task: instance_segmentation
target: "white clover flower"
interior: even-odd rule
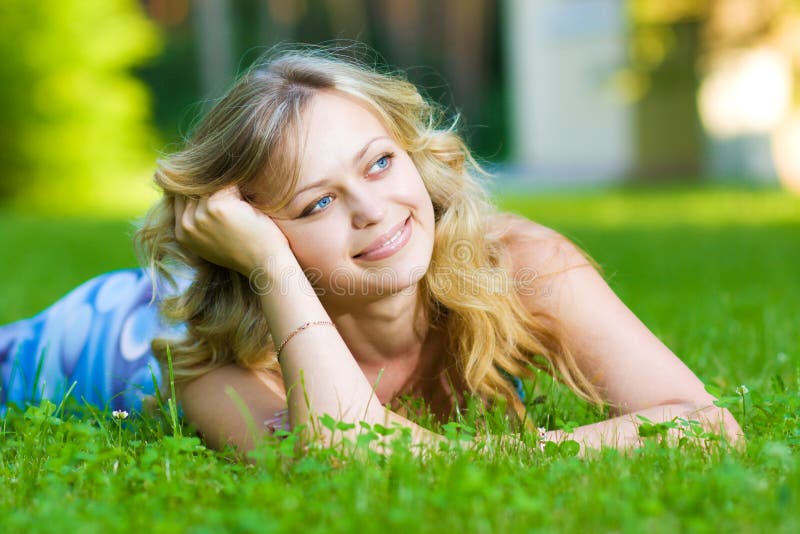
[[[116,419],[121,419],[119,420],[126,419],[129,415],[128,411],[123,410],[115,410],[112,412],[112,416]]]
[[[741,395],[745,395],[750,392],[746,385],[743,384],[739,386],[736,389],[737,394]]]

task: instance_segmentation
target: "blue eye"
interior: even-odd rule
[[[315,208],[323,208],[329,204],[331,203],[331,196],[329,195],[325,195],[325,196],[315,202],[314,205]]]
[[[370,170],[380,171],[384,170],[389,167],[391,158],[395,155],[393,154],[386,154],[379,159],[375,162]]]
[[[316,201],[306,209],[302,215],[305,216],[310,214],[314,212],[315,208],[319,207],[324,209],[331,201],[325,199],[330,199],[333,197],[330,195],[325,195]]]

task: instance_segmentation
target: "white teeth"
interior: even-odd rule
[[[391,244],[397,240],[400,236],[402,232],[402,227],[392,238],[383,245],[382,244],[382,248]]]
[[[406,226],[404,222],[399,230],[390,238],[384,242],[381,246],[375,248],[370,251],[358,255],[363,256],[364,254],[368,254],[387,247],[391,245],[396,241],[400,239]]]

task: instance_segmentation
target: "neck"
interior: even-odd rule
[[[356,359],[362,366],[378,367],[386,364],[404,362],[412,363],[418,360],[429,331],[429,325],[424,312],[418,304],[418,292],[403,292],[367,302],[361,301],[355,306],[340,308],[331,303],[325,306],[340,333]]]

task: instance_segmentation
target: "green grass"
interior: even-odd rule
[[[0,424],[0,515],[5,532],[67,530],[106,532],[135,530],[208,532],[223,529],[238,531],[386,531],[395,527],[433,532],[454,529],[479,532],[560,530],[647,531],[797,531],[800,526],[800,426],[800,199],[772,190],[667,188],[626,190],[568,195],[511,195],[500,199],[503,206],[560,230],[581,245],[604,267],[610,284],[632,310],[708,384],[718,389],[746,432],[749,444],[746,452],[696,447],[664,448],[652,437],[644,448],[627,457],[610,449],[594,460],[579,460],[565,451],[539,456],[508,449],[494,455],[450,451],[422,461],[405,452],[400,441],[394,456],[356,456],[339,449],[320,449],[298,458],[289,443],[268,443],[258,451],[256,466],[235,461],[229,452],[209,452],[188,431],[152,416],[119,423],[103,413],[57,417],[47,405],[11,412]],[[0,321],[9,321],[35,313],[94,273],[134,265],[125,221],[49,220],[0,216],[0,235],[4,235],[0,266]],[[546,383],[547,400],[530,408],[534,419],[550,428],[596,421],[602,416],[563,389]],[[462,421],[468,431],[481,422],[471,410]],[[488,426],[500,432],[503,421],[489,416]],[[735,390],[745,383],[750,393],[737,397]]]

